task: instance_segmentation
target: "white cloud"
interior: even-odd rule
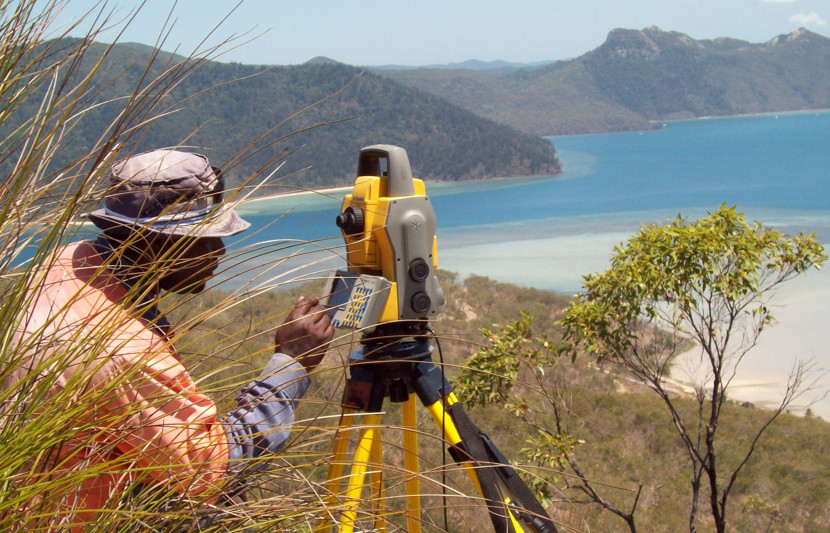
[[[780,4],[795,3],[801,0],[757,0],[763,3],[776,3]]]
[[[827,25],[827,21],[819,16],[815,11],[808,13],[799,13],[792,15],[789,19],[790,23],[795,23],[799,25],[806,26],[813,25],[822,27]]]

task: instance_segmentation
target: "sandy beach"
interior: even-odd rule
[[[240,215],[249,214],[271,214],[279,211],[280,207],[290,207],[292,203],[307,209],[315,209],[320,208],[315,201],[316,199],[327,204],[336,205],[342,202],[343,196],[351,191],[351,186],[316,189],[302,189],[298,187],[290,192],[248,199],[235,204],[234,208]]]
[[[439,266],[463,276],[478,274],[500,281],[567,294],[580,292],[584,275],[607,269],[614,247],[624,242],[646,222],[664,223],[678,214],[676,208],[562,217],[495,224],[444,228],[438,224]],[[830,421],[830,400],[826,396],[830,383],[826,370],[830,367],[830,336],[824,323],[830,315],[830,270],[829,266],[823,270],[811,272],[783,285],[771,303],[777,319],[776,325],[764,331],[757,346],[747,356],[729,387],[729,397],[735,401],[750,402],[760,407],[773,407],[781,398],[794,365],[799,361],[810,362],[813,368],[810,378],[815,390],[808,391],[792,405],[791,411],[801,413],[808,409]],[[307,213],[311,218],[327,220],[338,211],[344,195],[351,191],[351,186],[317,191],[299,191],[247,201],[237,209],[243,215],[273,215],[280,212]],[[747,220],[757,220],[789,234],[805,231],[816,233],[826,249],[830,249],[830,212],[775,209],[747,210]],[[679,359],[673,377],[688,383],[701,379],[696,372],[701,367],[697,354],[689,353]],[[343,259],[328,251],[314,270],[340,267]],[[431,184],[429,190],[433,197],[452,193],[457,184]],[[684,209],[683,214],[693,219],[706,214],[707,209]],[[498,188],[509,184],[493,182],[476,185],[482,188]],[[332,223],[326,235],[337,240],[337,230]],[[294,232],[288,226],[280,232],[289,235]]]
[[[499,242],[497,233],[487,232],[487,242],[477,242],[470,230],[447,231],[438,241],[450,245],[442,248],[439,257],[442,267],[465,276],[471,274],[483,275],[501,281],[569,294],[581,291],[582,275],[607,269],[614,246],[621,244],[639,229],[639,220],[661,220],[645,213],[620,214],[611,221],[602,222],[603,217],[585,217],[575,225],[573,220],[540,221],[525,229],[513,226],[508,233],[529,235],[548,230],[553,237]],[[776,325],[763,331],[758,343],[745,358],[729,388],[729,398],[738,401],[748,401],[760,407],[775,407],[786,389],[787,379],[797,361],[810,362],[812,370],[808,381],[814,381],[814,390],[805,392],[792,406],[792,412],[802,413],[809,407],[814,414],[830,421],[830,400],[825,395],[830,389],[830,377],[826,371],[830,366],[830,332],[826,325],[830,311],[830,267],[820,270],[813,270],[783,285],[770,303],[777,320]],[[702,378],[697,371],[701,366],[697,353],[688,353],[678,359],[673,378],[686,383],[696,383]],[[769,212],[765,218],[775,222],[776,226],[787,233],[789,226],[804,224],[803,216]],[[810,224],[824,227],[823,233],[830,230],[824,221],[812,220]],[[830,250],[830,243],[824,243],[825,248]]]

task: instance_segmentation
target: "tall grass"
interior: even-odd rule
[[[101,385],[91,387],[90,375],[107,370],[108,355],[122,343],[129,341],[117,327],[121,316],[72,317],[73,295],[42,324],[25,311],[35,304],[38,290],[64,243],[90,236],[87,228],[77,222],[81,214],[95,208],[106,189],[106,171],[113,162],[130,153],[145,129],[183,103],[170,101],[170,92],[181,81],[232,42],[195,52],[184,60],[150,57],[139,87],[113,101],[121,109],[117,117],[85,153],[66,157],[73,129],[101,104],[101,90],[119,76],[102,70],[111,46],[93,54],[90,50],[101,32],[119,24],[104,7],[90,13],[84,23],[92,29],[81,39],[61,39],[78,27],[55,33],[54,23],[66,1],[0,0],[0,168],[4,169],[0,189],[0,397],[0,531],[85,529],[91,531],[134,531],[183,529],[232,530],[256,524],[265,529],[303,523],[310,509],[301,502],[314,500],[314,495],[260,489],[266,500],[233,502],[209,473],[225,468],[202,463],[180,472],[166,465],[140,465],[138,449],[134,457],[114,452],[124,436],[125,424],[153,423],[137,420],[139,413],[170,398],[151,398],[116,416],[105,406],[136,378],[130,371],[114,374]],[[224,330],[225,346],[212,346],[204,341],[217,331],[199,330],[200,325],[245,302],[254,294],[283,282],[271,280],[254,289],[234,292],[178,324],[185,347],[198,342],[207,350],[194,362],[204,370],[199,383],[218,396],[239,388],[268,356],[269,344],[260,330],[259,346],[250,350],[251,333],[257,324],[232,324]],[[169,476],[169,483],[133,495],[133,487],[119,485],[94,516],[78,512],[79,500],[92,484],[114,472],[142,480]],[[273,254],[275,245],[248,245],[244,254]],[[173,313],[186,299],[170,299],[163,302],[165,312]],[[36,99],[38,113],[22,117],[21,106]],[[283,311],[274,308],[261,320],[274,324]],[[280,479],[279,467],[261,478]],[[209,379],[220,374],[228,376],[217,386]],[[159,74],[150,75],[152,64],[163,63]],[[91,283],[106,270],[106,265],[91,275]],[[237,160],[253,145],[241,148]]]
[[[118,327],[122,316],[71,317],[72,296],[43,323],[35,323],[27,312],[36,302],[37,291],[65,243],[91,237],[89,227],[78,223],[81,214],[96,208],[105,192],[108,166],[132,152],[146,129],[187,103],[171,99],[172,88],[234,42],[195,51],[183,60],[152,55],[138,87],[110,102],[101,101],[102,90],[119,78],[103,68],[112,46],[92,49],[101,32],[130,22],[115,20],[105,5],[81,22],[92,28],[81,39],[62,39],[78,26],[55,33],[54,24],[67,0],[0,0],[0,329],[0,531],[159,531],[310,530],[322,515],[338,516],[341,500],[328,498],[323,489],[348,354],[358,336],[352,331],[334,340],[326,365],[315,376],[314,385],[300,409],[294,437],[280,455],[251,469],[246,500],[235,497],[228,485],[211,474],[225,467],[208,459],[185,470],[139,462],[141,450],[132,455],[115,452],[124,437],[125,420],[137,431],[154,421],[139,420],[139,413],[171,399],[151,397],[117,415],[103,407],[133,384],[135,373],[121,371],[93,388],[89,376],[106,371],[110,353],[129,340]],[[232,407],[237,391],[264,367],[273,347],[273,332],[292,305],[297,292],[270,289],[310,280],[301,290],[315,292],[322,288],[310,249],[337,253],[340,238],[313,243],[257,242],[254,234],[224,264],[240,276],[249,276],[245,262],[265,257],[266,267],[240,289],[197,296],[166,296],[160,303],[161,312],[175,320],[177,349],[201,391],[213,397],[221,412]],[[427,438],[421,472],[428,529],[468,531],[487,527],[488,522],[468,480],[454,466],[446,467],[437,430],[421,429]],[[402,447],[396,406],[390,406],[393,416],[383,420],[390,530],[402,529],[403,483],[410,474],[401,469]],[[78,512],[78,498],[100,479],[116,472],[140,480],[167,478],[140,493],[121,483],[93,516]],[[121,110],[93,145],[68,158],[73,129],[104,103],[117,105]],[[264,135],[245,146],[223,166],[228,170],[271,139]],[[261,176],[249,176],[245,191],[231,196],[231,202],[244,200]],[[302,272],[285,267],[287,258],[308,258]],[[22,117],[21,105],[37,101],[38,113]],[[91,283],[108,269],[106,264],[91,275]],[[372,515],[371,507],[361,505],[360,517]],[[262,170],[262,177],[280,162],[276,159]],[[71,318],[85,327],[65,327]],[[444,522],[445,503],[454,506]],[[159,50],[168,26],[160,29]]]

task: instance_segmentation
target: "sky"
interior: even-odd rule
[[[526,63],[579,57],[603,44],[609,31],[616,28],[641,29],[652,25],[686,34],[695,39],[734,38],[759,44],[802,27],[830,38],[830,0],[408,0],[242,0],[238,6],[234,0],[146,0],[119,38],[114,30],[104,32],[98,40],[156,44],[165,34],[161,49],[189,55],[233,38],[217,61],[275,65],[300,64],[320,55],[355,66],[403,65],[414,66],[454,63],[473,59]],[[90,10],[100,10],[101,4],[119,29],[142,2],[135,0],[70,0],[54,22],[59,29]]]

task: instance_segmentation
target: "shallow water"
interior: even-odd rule
[[[476,273],[501,281],[565,293],[579,292],[583,275],[606,269],[614,247],[628,239],[644,223],[665,222],[679,214],[695,219],[717,209],[720,204],[735,205],[751,220],[758,220],[786,233],[815,232],[828,249],[830,245],[830,112],[673,122],[656,131],[552,138],[566,169],[563,176],[486,181],[482,182],[426,184],[438,220],[439,266],[463,275]],[[830,267],[804,275],[784,286],[775,301],[778,325],[765,331],[732,383],[730,398],[764,405],[779,398],[795,361],[812,358],[818,367],[830,368],[830,341],[824,323],[830,315]],[[298,238],[297,250],[312,254],[287,260],[281,268],[298,267],[311,256],[320,259],[314,270],[322,272],[343,265],[340,236],[333,220],[340,208],[342,190],[325,195],[307,195],[255,202],[240,210],[261,231],[250,240]],[[820,398],[830,387],[830,379],[819,381],[817,392],[805,395],[798,403],[802,410],[813,400],[812,411],[830,420],[830,400]],[[301,244],[303,240],[327,239],[313,244]],[[689,357],[683,367],[697,366]],[[245,262],[244,269],[258,261],[253,259]],[[277,213],[287,215],[274,222]]]

